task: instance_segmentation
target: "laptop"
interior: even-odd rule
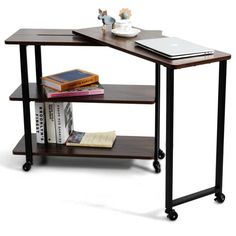
[[[148,39],[143,40],[139,40],[135,41],[136,45],[142,47],[146,49],[154,52],[170,59],[176,59],[190,57],[205,55],[209,55],[214,53],[214,50],[182,39],[175,37],[164,37],[160,38]]]

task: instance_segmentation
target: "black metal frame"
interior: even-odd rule
[[[221,61],[219,64],[219,77],[218,98],[218,112],[217,133],[217,140],[216,167],[216,178],[215,185],[219,192],[222,193],[222,189],[223,169],[223,158],[224,138],[224,131],[225,111],[225,103],[226,83],[226,79],[227,61]]]
[[[170,212],[172,208],[172,198],[173,192],[172,194],[173,188],[173,127],[174,103],[174,70],[169,68],[167,68],[167,82],[166,89],[167,87],[166,94],[166,213]]]
[[[216,162],[216,167],[215,186],[195,193],[193,193],[173,200],[173,143],[174,121],[174,69],[170,68],[167,68],[166,103],[166,197],[165,202],[166,212],[170,219],[174,220],[178,217],[177,213],[173,210],[173,207],[214,193],[218,202],[224,202],[224,196],[222,193],[223,163],[224,132],[225,110],[226,75],[227,65],[227,61],[219,61],[219,77],[218,100],[218,110],[217,133]],[[24,125],[25,140],[26,162],[22,169],[28,171],[33,163],[31,132],[30,108],[28,74],[27,55],[27,45],[20,45],[21,80],[22,84],[23,105]],[[154,157],[154,165],[156,172],[160,172],[160,165],[158,160],[160,157],[160,139],[159,141],[160,133],[160,65],[156,63],[155,74],[156,85],[155,88],[155,134]],[[40,77],[42,76],[41,45],[35,45],[35,54],[36,78],[38,89],[41,89],[40,82]]]
[[[20,51],[21,73],[22,90],[23,104],[23,108],[24,124],[25,142],[26,158],[26,162],[23,166],[24,171],[28,171],[33,163],[32,145],[31,134],[31,121],[30,110],[29,89],[28,73],[27,52],[27,45],[20,45]],[[36,76],[36,80],[38,89],[41,93],[41,83],[40,79],[42,76],[42,69],[41,50],[41,46],[39,45],[35,45],[35,56]],[[47,136],[45,132],[45,140],[47,140]]]
[[[31,128],[30,109],[29,90],[28,75],[27,55],[26,45],[20,45],[20,54],[21,74],[22,88],[23,104],[23,108],[24,124],[25,142],[26,158],[26,162],[27,166],[31,166],[33,163],[32,147],[31,132]]]
[[[167,80],[166,115],[166,212],[171,219],[176,220],[177,216],[172,218],[172,213],[174,212],[173,207],[214,193],[218,197],[214,200],[216,200],[220,203],[224,201],[224,196],[222,192],[223,165],[223,157],[224,135],[224,129],[225,107],[226,78],[226,73],[227,61],[219,61],[219,77],[218,100],[218,114],[217,131],[216,166],[215,187],[210,188],[194,193],[175,199],[173,199],[173,142],[174,120],[174,69],[167,68]]]
[[[158,161],[158,156],[160,145],[160,138],[159,140],[160,132],[160,65],[158,64],[156,64],[155,71],[155,77],[156,81],[155,90],[155,142],[154,157],[155,161]]]
[[[155,64],[155,126],[154,151],[154,160],[153,165],[156,173],[160,173],[161,169],[161,166],[158,160],[159,159],[160,147],[160,66],[159,64]]]
[[[35,58],[36,74],[36,79],[38,87],[38,88],[42,87],[39,85],[41,85],[41,81],[40,79],[42,76],[42,66],[41,51],[41,46],[39,45],[35,45]]]

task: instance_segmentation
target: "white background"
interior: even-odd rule
[[[235,189],[235,140],[236,130],[235,93],[236,77],[234,56],[235,52],[235,12],[231,1],[208,1],[204,0],[192,1],[183,0],[175,1],[136,1],[132,0],[114,1],[109,0],[63,1],[45,1],[14,0],[1,2],[0,27],[1,102],[0,169],[0,235],[104,235],[152,235],[165,234],[198,235],[203,234],[222,235],[227,230],[235,231],[236,190]],[[226,109],[223,191],[227,197],[223,205],[215,204],[213,195],[175,207],[180,217],[174,222],[168,221],[164,212],[165,174],[165,159],[161,161],[162,171],[159,175],[153,173],[152,161],[144,161],[67,158],[49,158],[48,165],[42,167],[36,157],[35,165],[29,173],[22,172],[23,156],[12,156],[12,149],[23,134],[23,121],[22,104],[18,102],[9,102],[8,97],[20,83],[19,47],[5,45],[4,40],[20,28],[80,28],[102,25],[97,19],[98,7],[108,10],[109,14],[117,18],[119,10],[124,7],[130,8],[133,14],[131,19],[134,25],[144,29],[162,29],[164,35],[180,37],[216,49],[231,53],[234,57],[228,63]],[[218,72],[218,63],[180,70],[175,72],[175,113],[174,152],[174,198],[214,186]],[[99,74],[101,83],[134,84],[154,84],[154,64],[108,48],[50,47],[42,47],[44,75],[75,68],[82,68]],[[154,125],[154,105],[145,105],[74,104],[74,120],[76,130],[93,131],[103,131],[115,129],[119,135],[135,135],[152,136]],[[161,147],[165,151],[165,71],[163,67],[161,83]],[[33,47],[28,48],[30,81],[35,81]],[[34,132],[34,108],[32,103],[32,129]]]

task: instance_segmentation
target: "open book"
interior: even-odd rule
[[[75,146],[94,147],[99,147],[112,148],[114,142],[116,137],[116,135],[115,131],[105,132],[101,132],[89,133],[73,131],[72,133],[67,140],[66,145],[69,146]]]

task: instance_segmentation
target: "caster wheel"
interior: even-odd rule
[[[175,221],[178,217],[178,215],[176,211],[172,209],[173,210],[169,211],[167,216],[171,221]]]
[[[161,166],[159,162],[158,161],[154,161],[153,163],[153,167],[154,167],[156,173],[160,173],[161,171]]]
[[[23,170],[27,172],[28,171],[31,169],[31,164],[32,166],[31,162],[27,162],[23,165],[22,169],[23,167]]]
[[[165,153],[160,149],[159,148],[158,157],[159,159],[163,159],[165,157]]]
[[[222,193],[218,193],[217,192],[216,197],[214,200],[219,203],[223,203],[225,200],[225,195]]]

